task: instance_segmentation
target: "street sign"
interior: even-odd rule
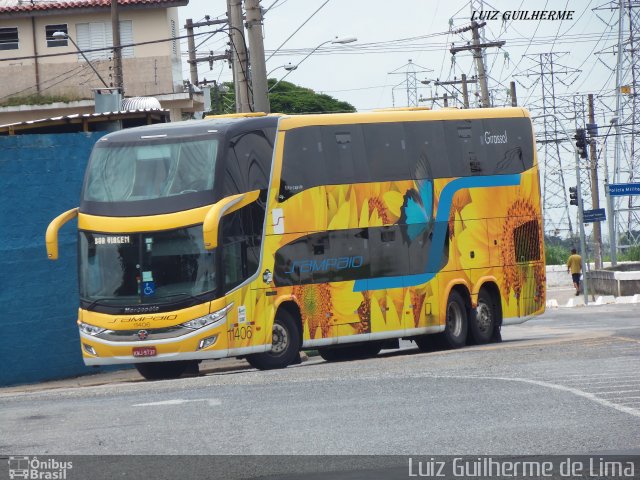
[[[640,195],[640,183],[627,183],[625,184],[609,184],[609,196],[621,196]]]
[[[606,219],[605,209],[596,209],[592,210],[583,210],[583,223],[591,223],[596,222],[605,221]]]

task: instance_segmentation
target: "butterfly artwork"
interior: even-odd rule
[[[431,180],[426,179],[417,181],[418,190],[412,189],[406,192],[401,210],[402,214],[399,222],[407,224],[407,234],[411,242],[427,229],[433,218],[433,185]]]

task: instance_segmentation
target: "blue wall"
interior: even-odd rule
[[[56,262],[47,260],[44,237],[47,225],[55,216],[78,205],[83,176],[89,155],[94,143],[107,132],[12,136],[0,138],[0,185],[2,194],[0,211],[0,385],[27,383],[72,376],[96,371],[83,365],[76,322],[78,305],[76,237],[77,221],[70,221],[59,231],[60,257]]]

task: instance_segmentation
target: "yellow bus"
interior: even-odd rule
[[[177,377],[204,359],[243,357],[259,369],[281,368],[299,361],[300,349],[315,349],[328,361],[371,356],[408,338],[426,350],[434,341],[448,348],[499,341],[501,326],[521,322],[545,310],[545,274],[538,166],[529,112],[520,108],[463,110],[406,110],[320,115],[282,115],[242,114],[128,129],[106,135],[97,142],[89,160],[79,207],[59,215],[48,227],[46,240],[49,259],[58,258],[57,232],[65,222],[77,216],[80,305],[78,319],[82,354],[86,365],[134,364],[147,379]]]

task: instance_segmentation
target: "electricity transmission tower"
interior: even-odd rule
[[[418,87],[417,74],[420,73],[432,72],[433,70],[423,67],[414,63],[409,59],[407,64],[392,71],[388,74],[398,74],[405,75],[405,80],[396,86],[395,88],[404,86],[406,88],[407,104],[408,107],[418,107],[418,92],[417,94]],[[416,67],[422,69],[417,71]],[[394,107],[395,105],[395,96],[394,98]]]
[[[565,77],[579,71],[557,63],[557,59],[568,53],[549,52],[545,53],[525,55],[525,57],[535,62],[534,66],[516,76],[536,77],[531,86],[539,85],[541,92],[541,104],[537,107],[531,106],[532,110],[537,109],[535,113],[543,115],[537,122],[543,129],[538,128],[538,152],[542,173],[543,214],[545,225],[545,232],[556,235],[560,232],[565,231],[572,237],[574,232],[569,210],[568,193],[568,186],[565,177],[573,158],[573,148],[562,144],[570,140],[564,137],[562,128],[558,126],[557,116],[564,116],[563,111],[556,101],[556,82],[562,82]],[[546,116],[550,114],[556,117]],[[565,161],[563,166],[563,156]]]
[[[637,127],[640,123],[640,59],[640,0],[614,0],[593,10],[602,10],[617,11],[616,19],[618,34],[617,43],[612,49],[616,59],[615,109],[612,113],[614,117],[615,141],[613,173],[613,183],[636,183],[640,181],[640,136]],[[623,233],[627,241],[634,243],[640,242],[640,197],[631,195],[626,197],[614,197],[615,224],[614,229],[619,235]]]

